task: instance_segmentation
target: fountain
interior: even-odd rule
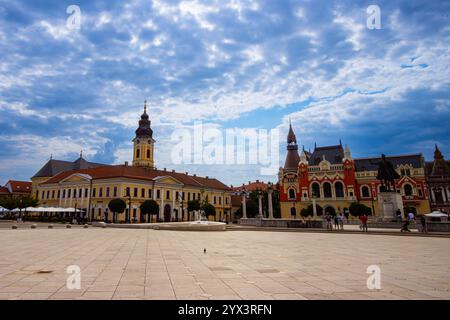
[[[152,223],[145,223],[123,224],[110,224],[102,222],[93,222],[92,224],[94,227],[111,228],[146,229],[163,230],[188,231],[226,231],[226,223],[212,221],[208,221],[204,213],[202,211],[197,215],[198,219],[194,221],[174,222]]]

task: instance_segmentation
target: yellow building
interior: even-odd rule
[[[112,214],[107,207],[111,200],[117,198],[123,199],[127,205],[125,212],[117,216],[117,221],[145,222],[149,218],[140,214],[140,205],[146,200],[152,199],[158,203],[160,209],[158,218],[165,221],[179,221],[188,219],[187,204],[189,200],[198,200],[212,204],[216,210],[216,220],[229,220],[231,208],[231,189],[217,179],[192,175],[166,170],[156,170],[154,163],[154,143],[153,134],[145,105],[133,143],[133,161],[131,166],[126,163],[122,165],[102,165],[85,161],[82,157],[73,163],[68,162],[64,165],[51,159],[32,179],[33,185],[33,193],[38,200],[41,206],[70,208],[81,209],[84,217],[93,220],[112,219]],[[59,169],[71,166],[76,167],[68,170]]]

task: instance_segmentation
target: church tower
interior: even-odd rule
[[[133,160],[132,165],[134,166],[145,167],[153,169],[155,168],[154,163],[154,145],[155,141],[152,136],[153,131],[150,127],[151,122],[147,113],[147,100],[144,103],[144,112],[141,116],[141,118],[139,121],[139,127],[135,130],[136,135],[133,140]]]

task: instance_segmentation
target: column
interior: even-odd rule
[[[160,218],[164,220],[164,191],[162,188],[160,191],[161,201],[160,214]]]
[[[317,212],[316,199],[314,195],[313,198],[313,219],[316,220],[317,218]]]
[[[176,201],[175,197],[176,193],[175,190],[172,190],[172,203],[171,218],[173,218],[175,211],[175,199]],[[177,210],[179,210],[178,207]]]
[[[262,196],[263,198],[262,194],[258,194],[258,199],[259,213],[259,217],[262,218],[263,218],[262,205]]]
[[[269,187],[268,194],[268,205],[269,215],[269,219],[274,219],[273,215],[273,211],[272,196],[273,190],[270,188]]]
[[[83,206],[84,196],[85,190],[82,186],[81,191],[81,202],[80,209],[83,209],[84,205]],[[84,218],[84,214],[82,211],[80,214],[82,218]]]
[[[244,191],[242,194],[242,206],[243,218],[246,219],[247,219],[246,206],[246,195]]]
[[[442,186],[441,190],[443,201],[443,203],[449,202],[447,200],[445,189],[445,188],[446,187]]]
[[[67,189],[63,189],[65,194],[64,199],[64,206],[66,209],[67,205],[68,191]]]

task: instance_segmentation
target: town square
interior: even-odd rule
[[[450,69],[449,2],[416,0],[366,2],[343,0],[226,0],[52,1],[0,0],[0,303],[55,303],[60,300],[104,300],[112,304],[146,302],[145,308],[188,319],[246,316],[281,316],[280,310],[302,312],[301,303],[363,300],[375,302],[390,300],[450,300]],[[339,310],[316,305],[314,312]],[[405,305],[397,310],[414,310],[418,305]],[[342,305],[340,310],[356,312]],[[114,310],[96,305],[98,310]]]

